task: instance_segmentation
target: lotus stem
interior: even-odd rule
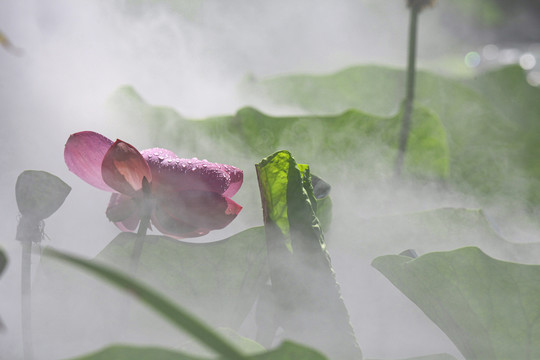
[[[395,173],[396,177],[401,176],[410,131],[415,91],[416,61],[416,51],[417,33],[418,15],[421,9],[419,6],[410,6],[410,15],[408,41],[408,58],[406,84],[406,95],[404,103],[400,136],[399,137],[399,143],[398,154],[395,166]]]
[[[21,318],[23,350],[23,359],[30,360],[33,358],[32,331],[31,315],[32,311],[31,302],[31,258],[32,244],[40,242],[42,238],[43,225],[43,221],[31,216],[21,216],[17,230],[16,239],[20,241],[22,246],[21,271]]]
[[[33,358],[33,354],[31,316],[32,309],[31,306],[31,257],[32,243],[31,239],[26,239],[21,241],[22,245],[21,274],[21,318],[23,349],[23,358],[26,360],[30,360]]]
[[[136,239],[131,258],[130,271],[132,275],[136,274],[140,260],[145,239],[150,222],[151,210],[150,185],[146,179],[147,178],[143,178],[143,199],[141,205],[141,218],[138,229]]]

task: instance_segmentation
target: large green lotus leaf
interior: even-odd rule
[[[243,108],[234,115],[200,120],[187,120],[169,108],[148,105],[132,88],[123,87],[110,99],[110,106],[117,120],[123,120],[133,129],[141,129],[150,135],[152,142],[167,147],[184,149],[183,157],[197,156],[227,163],[233,157],[240,162],[238,149],[242,149],[245,167],[252,166],[253,158],[261,158],[270,153],[285,148],[300,157],[310,159],[313,166],[322,169],[318,174],[328,180],[332,174],[342,173],[342,165],[344,161],[352,168],[362,168],[366,177],[379,172],[392,176],[400,128],[400,115],[382,117],[368,114],[357,110],[349,110],[339,115],[275,117],[264,114],[252,108]],[[415,110],[406,159],[406,170],[420,176],[431,178],[446,178],[449,171],[449,156],[445,130],[437,115],[428,109],[420,107]]]
[[[376,258],[372,264],[421,309],[433,321],[443,330],[467,359],[536,359],[540,358],[540,293],[540,265],[527,265],[497,260],[488,256],[476,247],[466,247],[454,251],[430,253],[415,259],[406,256],[390,255]]]
[[[530,86],[525,80],[524,70],[518,64],[495,71],[488,72],[466,83],[484,95],[492,106],[506,118],[511,120],[519,126],[520,130],[517,134],[513,145],[521,150],[519,163],[528,175],[527,179],[530,183],[528,193],[530,201],[534,204],[540,204],[540,177],[537,176],[540,172],[540,146],[538,146],[538,137],[540,133],[540,123],[537,118],[540,113],[540,88]]]
[[[522,159],[530,158],[526,148],[536,145],[534,135],[524,133],[530,130],[519,125],[523,120],[506,105],[516,99],[501,78],[492,74],[479,75],[470,81],[452,79],[419,70],[417,75],[416,104],[427,107],[437,114],[446,130],[450,155],[450,178],[453,184],[463,190],[472,191],[477,194],[504,196],[508,204],[534,198],[540,191],[540,187],[529,189],[530,183],[526,178],[529,173],[528,165],[523,166]],[[291,75],[247,82],[242,85],[244,94],[252,94],[254,103],[261,97],[267,102],[272,101],[279,105],[299,107],[308,112],[320,114],[337,113],[350,109],[357,109],[382,116],[388,116],[397,112],[404,97],[405,74],[402,70],[378,66],[356,66],[329,75]],[[526,83],[523,74],[514,71],[508,76],[518,83],[526,103],[522,103],[522,108],[537,108],[530,105],[535,101],[538,105],[538,89],[534,89]],[[537,112],[530,111],[526,117],[535,122]],[[490,96],[494,91],[498,91],[500,96]],[[499,106],[505,107],[505,111],[500,111]]]
[[[297,164],[289,151],[279,151],[269,156],[256,165],[263,209],[272,292],[274,303],[275,319],[285,332],[285,336],[315,347],[334,359],[362,359],[362,354],[356,342],[347,311],[340,294],[340,289],[335,278],[319,221],[316,215],[317,203],[313,189],[309,166],[304,164]]]
[[[201,244],[183,242],[164,236],[147,236],[142,252],[137,272],[137,277],[153,285],[201,317],[214,325],[236,328],[241,324],[253,305],[260,289],[268,279],[266,263],[266,250],[263,227],[249,229],[221,241]],[[128,271],[136,234],[122,233],[109,244],[97,255],[96,259]]]
[[[358,233],[362,234],[362,241],[350,242],[346,245],[361,257],[372,257],[387,253],[399,253],[407,249],[413,249],[419,254],[437,251],[445,251],[467,246],[476,246],[481,248],[491,256],[511,261],[533,264],[540,264],[540,243],[515,243],[508,241],[500,235],[482,210],[459,208],[441,208],[433,210],[414,213],[359,219],[355,222]],[[347,236],[338,228],[334,228],[334,237]]]

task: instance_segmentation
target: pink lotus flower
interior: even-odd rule
[[[120,140],[114,142],[98,133],[87,131],[71,134],[65,146],[64,157],[69,170],[91,185],[103,190],[113,192],[106,213],[107,217],[123,231],[134,231],[144,212],[143,208],[145,201],[151,205],[151,223],[162,233],[178,238],[195,237],[207,234],[211,230],[220,229],[228,225],[243,208],[230,199],[240,188],[243,180],[243,172],[236,167],[209,162],[205,160],[179,158],[171,151],[160,148],[147,149],[140,152],[131,145]]]

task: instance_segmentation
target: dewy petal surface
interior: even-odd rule
[[[65,162],[69,170],[91,185],[105,191],[115,191],[104,182],[101,171],[102,163],[106,153],[114,142],[100,134],[90,131],[83,131],[71,135],[65,145],[64,154]]]
[[[143,157],[135,147],[121,140],[117,140],[109,149],[105,155],[102,163],[101,170],[104,182],[116,191],[129,196],[134,196],[136,192],[142,189],[142,181],[145,177],[149,182],[153,181],[149,166]]]
[[[243,171],[233,166],[214,163],[204,160],[200,160],[196,158],[188,159],[179,158],[172,152],[168,150],[159,148],[154,148],[141,151],[141,153],[147,162],[152,172],[153,180],[153,189],[166,198],[171,193],[187,190],[202,190],[225,195],[229,197],[235,194],[241,186],[243,179]]]

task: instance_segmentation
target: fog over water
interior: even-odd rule
[[[46,220],[45,232],[50,237],[43,244],[90,257],[94,256],[119,233],[103,214],[110,195],[89,186],[67,170],[63,157],[64,145],[70,133],[86,130],[99,132],[112,139],[120,138],[141,149],[155,146],[145,134],[115,124],[106,108],[107,99],[122,85],[131,84],[148,103],[170,106],[186,117],[198,118],[233,113],[248,104],[236,88],[248,74],[260,78],[292,73],[329,73],[352,65],[372,63],[404,67],[408,13],[402,1],[359,0],[223,1],[181,1],[186,17],[163,6],[148,6],[129,1],[1,0],[0,5],[0,29],[23,53],[20,57],[0,48],[0,158],[2,169],[0,180],[1,223],[3,234],[0,244],[9,255],[9,266],[0,279],[0,315],[7,328],[0,336],[0,359],[20,359],[20,244],[14,240],[18,214],[14,193],[16,177],[25,169],[43,170],[57,175],[72,187],[72,192],[58,212]],[[452,343],[416,307],[370,266],[372,254],[363,259],[352,258],[336,246],[333,260],[361,347],[366,357],[394,358],[445,352],[460,356]],[[336,217],[354,221],[349,208],[338,206],[349,202],[359,204],[356,215],[364,217],[450,206],[476,206],[474,201],[455,194],[442,193],[430,188],[422,188],[424,198],[417,198],[419,190],[414,184],[400,190],[396,198],[390,199],[384,188],[373,187],[351,201],[349,194],[354,193],[354,184],[335,176],[337,183],[332,183]],[[467,47],[440,22],[447,5],[441,5],[422,13],[419,52],[420,64],[432,64],[441,54],[460,51]],[[36,358],[52,358],[77,354],[77,348],[55,342],[36,350]],[[242,213],[231,227],[211,234],[209,240],[219,239],[262,222]],[[281,108],[261,100],[255,104],[260,110],[272,115],[303,113],[303,109]],[[493,39],[471,38],[471,47]],[[40,256],[33,256],[35,268]],[[298,159],[309,164],[311,159]],[[254,182],[253,174],[246,176]]]

